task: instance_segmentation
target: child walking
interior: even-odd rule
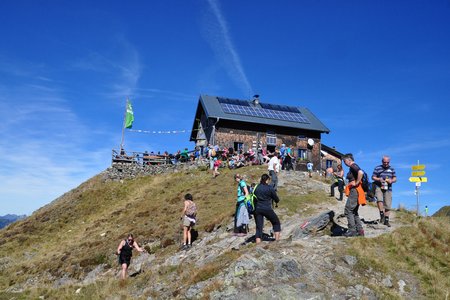
[[[191,235],[191,230],[194,225],[195,225],[196,221],[197,210],[196,205],[193,201],[193,199],[192,195],[188,193],[184,197],[184,208],[182,213],[183,227],[183,243],[182,250],[187,250],[192,246]]]

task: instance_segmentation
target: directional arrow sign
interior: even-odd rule
[[[427,177],[410,177],[409,180],[411,182],[427,182]]]
[[[425,169],[425,165],[414,165],[416,166],[412,166],[412,170],[417,170],[415,171],[423,170]]]
[[[425,171],[415,171],[414,173],[413,171],[411,176],[416,177],[421,177],[425,175]]]

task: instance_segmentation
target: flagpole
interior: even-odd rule
[[[126,118],[128,102],[129,101],[128,97],[127,97],[124,113],[123,125],[122,130],[122,134],[121,139],[120,148],[119,152],[120,151],[123,149],[124,135],[126,122]]]

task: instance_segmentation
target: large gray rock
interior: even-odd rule
[[[82,284],[87,285],[95,282],[98,278],[104,271],[106,266],[106,264],[103,264],[99,265],[87,274],[83,281],[82,280]]]
[[[302,224],[293,230],[291,235],[293,240],[301,239],[309,235],[314,234],[323,229],[332,221],[334,216],[334,212],[330,210],[331,211],[324,212],[311,218],[307,220]]]
[[[287,279],[292,278],[298,278],[303,274],[306,272],[301,270],[298,263],[293,259],[281,259],[283,260],[278,260],[274,262],[274,266],[275,270],[274,274],[278,277]]]

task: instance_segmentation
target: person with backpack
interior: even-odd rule
[[[247,187],[247,184],[243,176],[239,174],[235,174],[234,177],[238,183],[237,192],[237,198],[235,214],[234,221],[234,234],[240,236],[245,236],[248,232],[249,216],[245,201],[245,200],[249,195],[249,191]]]
[[[338,190],[340,194],[339,201],[342,201],[343,199],[344,185],[344,171],[341,164],[338,164],[337,167],[337,171],[332,173],[335,179],[335,182],[331,185],[330,190],[330,197],[334,197],[334,190],[337,185],[338,189]]]
[[[184,207],[182,212],[183,230],[183,239],[182,250],[187,250],[192,247],[191,234],[191,230],[196,222],[197,213],[197,209],[196,205],[193,201],[193,196],[189,193],[184,196]]]
[[[375,189],[375,196],[377,199],[377,205],[379,210],[380,216],[380,223],[381,223],[389,227],[391,227],[389,220],[390,211],[392,206],[392,184],[396,182],[397,180],[396,174],[394,168],[390,166],[390,157],[386,155],[382,157],[382,164],[376,167],[373,172],[372,177],[376,186]]]
[[[256,242],[258,245],[261,241],[263,233],[264,217],[268,219],[271,223],[273,228],[274,236],[276,241],[280,240],[281,224],[279,219],[272,206],[273,202],[277,203],[280,201],[274,188],[269,184],[270,180],[270,176],[267,174],[263,174],[261,177],[260,184],[255,187],[253,193],[256,198],[255,205],[255,212],[256,232],[255,236],[256,238]]]
[[[131,261],[132,254],[132,250],[135,249],[139,251],[140,252],[145,252],[145,249],[141,248],[134,239],[133,234],[129,233],[131,234],[128,234],[127,238],[121,241],[119,245],[117,250],[116,255],[118,255],[118,261],[122,268],[121,273],[121,279],[126,279],[127,271]]]
[[[342,158],[346,166],[349,167],[349,171],[347,175],[348,184],[346,188],[347,201],[345,206],[344,213],[347,218],[348,224],[348,231],[344,235],[348,237],[359,236],[364,236],[364,232],[360,218],[358,212],[360,204],[365,206],[365,194],[362,188],[362,183],[364,172],[355,162],[352,154],[348,153],[343,156]]]

